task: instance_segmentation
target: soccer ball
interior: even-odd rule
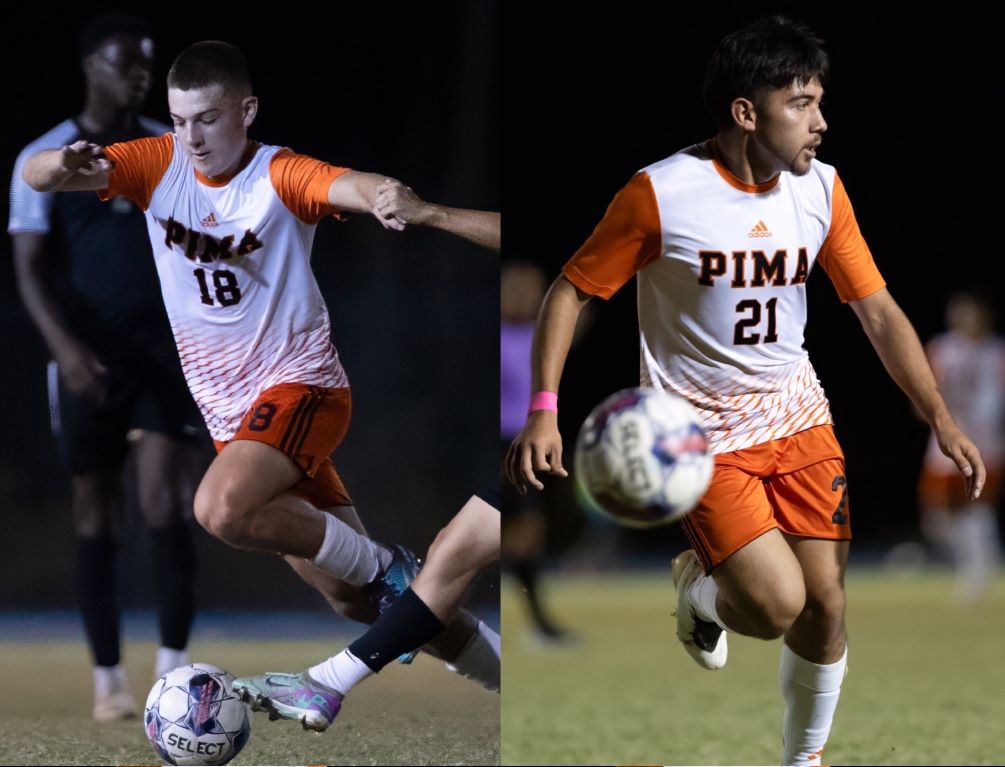
[[[161,758],[171,765],[225,765],[239,753],[249,740],[251,726],[247,707],[233,691],[232,685],[234,678],[230,673],[210,664],[195,663],[171,670],[155,682],[147,698],[144,715],[144,724],[147,737]]]
[[[694,408],[681,398],[653,388],[633,388],[616,392],[594,408],[581,427],[576,444],[575,466],[577,495],[591,508],[626,526],[644,528],[670,523],[679,519],[691,510],[708,488],[714,463],[713,457],[707,453],[707,440]]]

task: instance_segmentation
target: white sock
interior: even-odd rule
[[[702,574],[691,583],[688,598],[698,617],[704,620],[713,622],[724,630],[729,631],[729,629],[718,615],[716,607],[716,600],[719,590],[714,578],[708,575]]]
[[[159,678],[165,674],[181,666],[187,665],[189,662],[187,651],[174,649],[165,647],[160,647],[157,651],[155,661],[155,669],[154,674],[155,678]]]
[[[390,550],[374,542],[331,514],[325,513],[325,535],[319,551],[312,561],[317,566],[353,586],[362,586],[371,582],[390,565],[392,558]]]
[[[96,698],[106,697],[111,694],[128,690],[128,680],[124,668],[120,665],[110,667],[100,666],[93,666],[93,678]]]
[[[317,665],[309,668],[308,673],[311,678],[324,685],[344,695],[354,686],[374,673],[365,663],[352,654],[350,650],[346,649]]]
[[[480,683],[486,689],[496,692],[500,691],[500,665],[501,645],[500,636],[480,620],[477,629],[468,643],[456,659],[446,665],[449,670]]]
[[[980,600],[997,565],[999,550],[997,522],[994,508],[985,503],[975,503],[961,508],[952,517],[953,533],[952,537],[954,564],[957,575],[955,595],[958,601],[972,605]]]
[[[828,738],[847,665],[847,646],[840,660],[831,664],[821,665],[805,660],[794,652],[783,641],[779,671],[779,686],[787,705],[783,721],[783,765],[821,765],[821,754]]]

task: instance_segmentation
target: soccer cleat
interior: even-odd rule
[[[694,551],[690,549],[676,556],[672,562],[672,580],[677,593],[677,606],[674,612],[677,620],[677,636],[689,655],[703,668],[714,670],[722,668],[727,661],[727,642],[726,633],[717,624],[699,618],[691,605],[687,595],[690,586],[696,578],[704,574],[703,568]]]
[[[138,710],[132,695],[128,690],[120,689],[107,694],[95,697],[93,709],[93,719],[97,722],[108,722],[136,718]]]
[[[421,563],[412,551],[400,544],[391,545],[392,563],[372,582],[364,587],[364,591],[373,607],[382,615],[408,587],[418,574]],[[418,653],[418,649],[401,654],[398,659],[400,663],[407,664],[412,662]]]
[[[298,674],[291,674],[270,672],[258,676],[235,679],[232,685],[234,692],[255,711],[267,711],[271,720],[283,718],[299,721],[304,729],[322,732],[333,722],[341,707],[342,695],[336,691],[322,685],[314,680],[305,671]]]

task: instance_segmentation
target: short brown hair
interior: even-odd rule
[[[169,71],[167,81],[168,87],[181,90],[189,90],[208,87],[212,85],[223,85],[226,92],[244,95],[251,94],[251,81],[246,61],[240,50],[231,44],[220,41],[202,41],[189,46],[177,56]]]

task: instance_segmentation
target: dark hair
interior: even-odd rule
[[[756,103],[765,91],[786,87],[795,81],[802,85],[816,78],[824,84],[829,74],[829,59],[822,47],[823,43],[805,24],[792,21],[779,14],[763,18],[723,38],[716,47],[708,64],[703,90],[705,105],[720,129],[732,124],[731,105],[736,98],[745,97]]]
[[[251,81],[245,58],[239,49],[229,43],[218,41],[202,41],[189,46],[177,56],[169,71],[167,81],[168,87],[183,90],[191,90],[219,84],[224,86],[226,92],[244,95],[251,93]]]
[[[78,50],[81,58],[85,58],[93,53],[111,37],[122,35],[139,38],[151,37],[151,31],[149,23],[143,18],[130,14],[111,12],[100,15],[91,20],[83,29],[78,38]]]

